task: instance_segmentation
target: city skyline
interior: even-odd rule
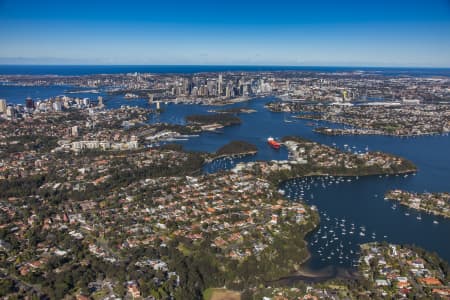
[[[209,65],[373,66],[412,67],[450,67],[450,5],[448,1],[397,1],[394,5],[385,0],[374,3],[362,3],[355,1],[310,3],[287,1],[274,6],[272,2],[245,3],[230,1],[226,3],[211,3],[207,1],[198,1],[194,4],[175,1],[170,3],[148,3],[137,1],[127,7],[118,1],[89,3],[81,0],[75,5],[53,1],[36,2],[0,0],[0,64],[52,64]]]

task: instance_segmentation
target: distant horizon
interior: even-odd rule
[[[120,66],[127,67],[134,67],[132,66],[141,67],[192,67],[268,67],[275,68],[273,67],[312,68],[316,67],[321,68],[372,68],[397,69],[450,69],[450,66],[427,66],[405,65],[341,65],[337,64],[319,65],[300,65],[278,64],[166,64],[128,64],[124,63],[108,64],[80,63],[72,64],[66,63],[62,64],[54,63],[0,63],[1,67],[11,66],[26,67],[28,66],[33,67],[40,67],[38,66],[47,67],[69,67],[74,66],[81,67],[85,66],[87,67],[91,66],[93,67],[97,66],[106,67],[116,67]]]

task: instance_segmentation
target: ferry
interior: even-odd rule
[[[274,138],[270,137],[267,140],[268,144],[274,149],[279,149],[280,147],[280,143],[275,140]]]

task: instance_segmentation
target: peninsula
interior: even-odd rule
[[[300,137],[291,136],[282,138],[282,142],[289,152],[289,159],[285,161],[255,162],[241,163],[234,168],[235,172],[257,172],[262,174],[275,183],[279,183],[290,178],[296,177],[329,175],[338,176],[362,176],[388,174],[412,173],[417,171],[416,166],[411,162],[403,158],[380,152],[369,152],[357,154],[350,152],[342,151],[337,148],[327,146]]]
[[[389,200],[398,201],[400,204],[419,211],[423,211],[427,213],[445,217],[446,218],[450,218],[450,193],[415,193],[399,190],[388,191],[385,195],[385,198]]]
[[[450,131],[450,106],[446,104],[402,105],[399,103],[393,103],[385,102],[374,105],[367,104],[361,105],[346,104],[348,105],[332,104],[323,105],[321,104],[306,104],[295,102],[272,102],[266,106],[272,111],[279,112],[285,111],[292,112],[302,112],[295,118],[317,121],[326,121],[350,126],[352,128],[333,128],[325,127],[317,129],[316,131],[323,134],[332,135],[347,135],[351,134],[368,135],[415,136],[437,134],[448,134]]]

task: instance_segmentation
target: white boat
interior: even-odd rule
[[[284,119],[284,122],[287,123],[292,123],[295,121],[291,120]]]

